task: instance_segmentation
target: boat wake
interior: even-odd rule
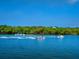
[[[0,38],[7,39],[37,39],[34,37],[19,37],[21,36],[15,37],[11,37],[4,36],[0,37]]]
[[[58,35],[60,36],[50,36],[52,37],[48,36],[50,37],[42,36],[0,36],[0,40],[1,38],[4,39],[32,39],[35,40],[33,39],[40,40],[46,40],[44,39],[49,38],[53,39],[54,38],[63,39],[65,37],[62,35]]]

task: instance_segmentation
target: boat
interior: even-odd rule
[[[39,36],[38,35],[37,40],[44,40],[46,38],[43,36]]]
[[[62,39],[65,37],[63,35],[59,35],[59,36],[56,37]]]

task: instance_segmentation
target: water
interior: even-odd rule
[[[7,35],[3,35],[1,36],[0,37],[0,59],[79,59],[79,36],[73,35],[75,36],[71,35],[65,35],[64,38],[60,39],[62,38],[57,38],[57,36],[56,36],[50,35],[52,36],[48,35],[50,36],[45,36],[45,39],[44,40],[40,40],[23,37],[20,37],[20,39],[16,37],[12,36],[14,35],[7,36],[9,35],[5,36]],[[35,36],[33,37],[38,37],[36,36]]]

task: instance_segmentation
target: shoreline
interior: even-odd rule
[[[0,25],[0,34],[20,34],[33,35],[79,35],[79,28],[70,28],[56,27],[51,27],[37,26],[30,26],[32,27],[26,26],[16,26],[16,27],[4,25]]]

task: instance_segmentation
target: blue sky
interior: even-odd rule
[[[0,0],[0,25],[4,25],[4,24],[8,25],[17,26],[52,26],[67,27],[79,27],[79,0]]]

